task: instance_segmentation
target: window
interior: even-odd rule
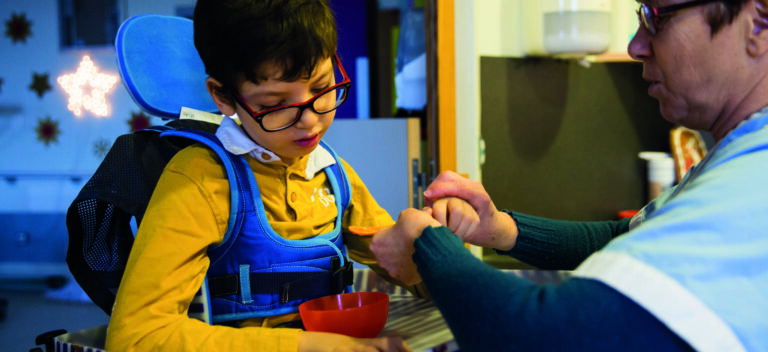
[[[106,46],[112,46],[119,24],[119,13],[118,0],[59,0],[61,48],[76,48]]]

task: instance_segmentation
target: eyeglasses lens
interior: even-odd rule
[[[316,99],[313,106],[315,111],[318,113],[326,113],[332,111],[337,108],[346,100],[347,94],[347,86],[341,86],[327,92],[321,96]]]
[[[282,129],[295,123],[300,118],[301,110],[299,107],[292,107],[274,111],[263,116],[261,121],[265,129],[270,131]],[[316,97],[313,104],[314,111],[319,114],[323,114],[333,111],[345,102],[348,94],[348,90],[346,86],[340,86],[326,92]]]
[[[655,17],[654,10],[645,4],[641,4],[639,9],[638,14],[643,25],[648,30],[651,35],[656,35]]]

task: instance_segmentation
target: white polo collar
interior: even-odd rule
[[[235,121],[237,115],[230,117],[224,117],[221,122],[219,127],[216,132],[216,135],[222,143],[227,151],[236,155],[242,155],[246,154],[258,160],[263,163],[273,163],[281,160],[278,155],[254,142]],[[321,171],[326,167],[336,163],[335,158],[326,149],[320,146],[312,151],[308,156],[307,165],[305,169],[305,177],[308,181],[313,178],[317,172]]]

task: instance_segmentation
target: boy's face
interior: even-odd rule
[[[312,109],[305,109],[295,124],[283,130],[272,132],[265,131],[239,104],[234,104],[235,111],[240,118],[244,130],[260,145],[280,156],[282,160],[288,164],[292,164],[300,157],[307,155],[314,150],[325,133],[332,123],[335,116],[335,110],[324,114],[315,113]],[[305,102],[336,83],[333,64],[331,57],[319,62],[311,77],[307,80],[302,79],[292,82],[277,80],[283,74],[278,70],[272,70],[273,74],[266,81],[262,81],[258,84],[246,80],[240,87],[239,92],[242,101],[256,114],[262,111],[280,106]]]

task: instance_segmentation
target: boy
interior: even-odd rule
[[[235,286],[266,272],[277,271],[275,263],[285,251],[293,251],[281,266],[322,267],[331,258],[345,259],[344,252],[362,264],[375,264],[366,239],[346,234],[342,245],[338,231],[351,225],[376,227],[393,225],[393,220],[374,200],[352,168],[343,161],[352,196],[342,220],[337,203],[342,202],[337,181],[324,170],[336,162],[331,153],[318,144],[333,120],[336,108],[344,102],[350,84],[335,54],[337,37],[334,18],[325,0],[198,0],[194,14],[195,45],[206,67],[208,90],[222,114],[238,117],[240,123],[225,117],[215,135],[229,154],[244,155],[259,191],[253,199],[257,208],[247,218],[239,235],[225,236],[230,220],[230,181],[218,155],[208,147],[196,144],[179,152],[168,164],[159,180],[136,237],[114,305],[105,346],[110,351],[135,350],[284,351],[361,350],[410,350],[398,338],[356,339],[341,335],[272,328],[299,320],[297,308],[302,299],[271,301],[278,292],[244,292],[253,286],[238,286],[237,300],[212,300],[211,312],[215,326],[188,317],[191,301],[205,281],[213,298],[215,283],[236,276]],[[233,243],[222,260],[212,260],[210,248],[219,249]]]

